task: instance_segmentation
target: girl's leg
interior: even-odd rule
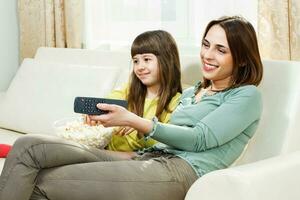
[[[139,161],[133,160],[127,161],[105,162],[98,162],[70,165],[54,168],[42,170],[37,177],[37,183],[32,196],[30,200],[80,200],[84,199],[95,200],[121,200],[154,200],[164,200],[168,199],[177,200],[183,200],[187,191],[190,186],[197,178],[197,176],[191,167],[183,160],[179,158],[161,158],[151,159],[147,161]]]
[[[122,160],[122,159],[106,151],[88,147],[83,145],[60,139],[61,138],[42,135],[27,135],[17,140],[7,158],[0,179],[0,199],[19,200],[25,200],[29,199],[35,186],[38,174],[41,170],[55,167],[78,163],[94,162],[101,161],[111,161]]]

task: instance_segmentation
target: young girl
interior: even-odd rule
[[[251,24],[242,18],[238,17],[227,17],[210,21],[204,33],[200,55],[202,63],[201,69],[204,79],[193,87],[184,91],[179,104],[172,114],[169,124],[158,122],[156,117],[151,120],[145,119],[117,105],[99,104],[98,108],[109,111],[108,115],[90,116],[91,120],[98,121],[106,126],[128,126],[137,130],[142,137],[155,139],[160,142],[135,156],[125,159],[117,156],[108,151],[84,147],[80,145],[48,136],[25,136],[16,141],[11,152],[6,160],[0,181],[0,198],[14,200],[40,199],[65,200],[95,199],[165,200],[163,199],[183,200],[188,189],[197,178],[211,171],[228,167],[239,157],[249,140],[254,134],[261,116],[262,102],[260,93],[256,87],[261,81],[263,71],[255,31]]]
[[[180,81],[179,82],[181,76],[179,56],[177,46],[174,39],[168,32],[160,30],[151,31],[145,32],[136,37],[131,48],[131,54],[133,62],[133,70],[129,84],[119,90],[114,91],[107,97],[117,99],[126,99],[128,102],[129,110],[139,116],[147,119],[151,119],[155,116],[162,122],[166,123],[170,120],[170,115],[177,105],[181,95],[182,89]],[[128,127],[123,127],[114,134],[111,141],[107,147],[108,150],[119,151],[134,151],[152,146],[157,142],[152,139],[146,140],[142,137],[139,136],[138,132]],[[91,124],[92,124],[89,119],[86,120]]]

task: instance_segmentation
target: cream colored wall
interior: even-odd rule
[[[17,0],[6,0],[4,1],[0,1],[0,24],[1,28],[0,35],[0,91],[5,91],[9,85],[10,82],[19,66],[19,32],[18,27],[17,4]]]

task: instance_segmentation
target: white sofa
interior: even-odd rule
[[[242,200],[259,199],[270,200],[285,199],[292,200],[300,199],[300,192],[297,188],[297,184],[300,180],[300,138],[300,126],[298,122],[300,118],[300,79],[296,78],[300,75],[300,63],[298,62],[264,60],[264,78],[260,88],[263,94],[264,108],[261,122],[257,132],[242,155],[230,168],[211,172],[198,179],[192,186],[186,196],[186,200],[213,200],[217,199],[228,200]],[[72,109],[74,96],[104,96],[116,86],[126,81],[130,71],[130,52],[116,52],[74,49],[39,48],[34,59],[25,59],[6,92],[0,93],[0,143],[12,144],[17,138],[24,134],[53,134],[52,124],[55,120],[76,115]],[[182,82],[185,86],[194,84],[201,76],[199,68],[200,64],[198,56],[181,55],[182,71]],[[5,160],[0,159],[0,171]]]

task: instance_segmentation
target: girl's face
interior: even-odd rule
[[[160,83],[159,78],[159,69],[157,57],[154,54],[150,53],[146,53],[142,54],[137,54],[134,56],[133,57],[133,68],[134,72],[138,78],[142,83],[148,87],[159,87]]]
[[[202,46],[200,55],[202,63],[202,71],[203,75],[206,79],[211,80],[213,85],[219,85],[223,87],[228,87],[230,83],[233,71],[233,60],[231,52],[227,41],[226,34],[223,28],[219,25],[215,25],[210,28],[202,42]]]

